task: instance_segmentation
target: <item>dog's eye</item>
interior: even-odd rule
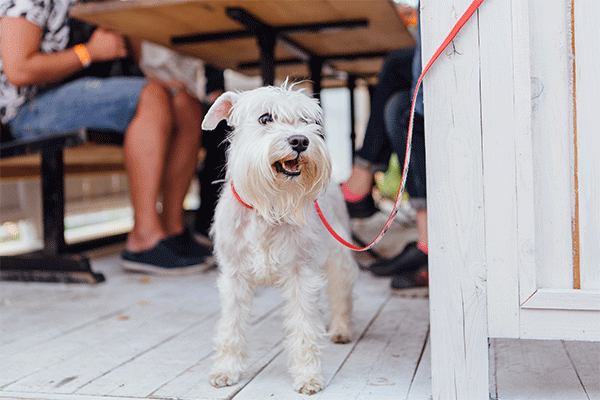
[[[261,115],[258,120],[260,124],[265,125],[268,123],[273,121],[273,118],[271,114],[267,113]]]
[[[305,124],[309,124],[309,121],[308,120],[304,118],[300,118],[300,122],[301,122]]]

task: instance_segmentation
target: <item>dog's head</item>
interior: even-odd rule
[[[305,211],[326,188],[331,177],[331,161],[324,140],[322,122],[322,110],[317,100],[285,84],[280,87],[263,87],[242,93],[226,92],[217,99],[203,120],[202,129],[211,130],[224,118],[233,129],[228,139],[230,143],[227,158],[227,178],[233,181],[237,192],[244,201],[250,204],[269,221],[273,223],[287,222],[302,225]]]

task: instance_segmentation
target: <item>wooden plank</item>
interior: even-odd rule
[[[151,397],[189,399],[229,399],[245,388],[248,383],[268,364],[282,353],[283,349],[282,341],[285,335],[282,326],[281,310],[279,308],[265,318],[255,321],[248,333],[248,368],[237,384],[229,387],[215,388],[209,384],[208,375],[213,363],[212,341],[215,329],[208,332],[209,342],[206,346],[210,349],[210,357],[206,357],[179,375],[175,379],[169,380],[150,394]],[[282,300],[279,295],[274,298],[278,303]]]
[[[36,331],[28,340],[18,342],[20,350],[13,352],[14,343],[4,348],[0,356],[0,385],[5,386],[13,382],[18,382],[26,376],[30,377],[36,372],[42,374],[44,370],[54,365],[65,365],[65,369],[74,358],[91,351],[91,359],[97,357],[99,347],[104,346],[110,349],[111,339],[121,342],[124,334],[132,330],[137,333],[142,332],[149,321],[160,316],[168,321],[170,310],[180,308],[187,313],[195,313],[210,310],[216,311],[218,306],[208,299],[218,297],[213,278],[208,280],[209,275],[198,275],[187,277],[147,277],[136,274],[124,274],[125,280],[129,279],[129,285],[123,285],[123,281],[110,278],[105,284],[87,288],[66,286],[61,297],[50,302],[39,302],[25,303],[20,309],[29,319],[21,317],[24,321],[19,330],[26,336],[29,329]],[[175,315],[166,328],[157,335],[164,337],[186,326],[190,320]],[[45,321],[57,324],[57,329],[50,329],[50,335],[44,332]],[[198,292],[206,294],[205,300],[200,304],[195,300]],[[32,307],[36,311],[30,315],[26,311]],[[42,379],[36,385],[46,385]],[[175,289],[179,296],[172,296]],[[99,356],[106,356],[101,351]],[[115,268],[119,268],[115,261]]]
[[[0,359],[21,353],[34,346],[41,346],[70,332],[75,332],[87,326],[124,313],[141,302],[162,301],[169,295],[168,290],[174,286],[178,288],[181,300],[194,298],[198,291],[217,296],[214,286],[214,277],[208,279],[205,274],[189,277],[183,285],[177,278],[160,278],[137,274],[123,274],[118,264],[119,256],[111,256],[104,259],[92,261],[92,267],[106,275],[107,282],[97,286],[65,285],[58,291],[54,285],[34,283],[2,283],[0,293],[1,300],[11,306],[0,313],[2,344]]]
[[[569,15],[566,2],[549,2],[542,0],[529,1],[530,10],[529,15],[531,36],[530,47],[532,80],[534,84],[534,93],[532,113],[532,123],[534,166],[534,188],[536,240],[535,248],[536,266],[535,281],[538,287],[551,288],[573,288],[572,214],[573,210],[572,161],[573,142],[571,77],[570,68]]]
[[[102,394],[106,395],[181,398],[192,397],[184,389],[190,387],[182,385],[183,380],[192,378],[194,382],[194,389],[198,389],[204,398],[224,398],[236,392],[242,384],[218,392],[208,383],[207,372],[212,361],[213,349],[213,338],[219,315],[215,313],[214,318],[185,332],[169,341],[113,369],[76,391],[77,394],[90,395]],[[280,329],[281,321],[279,311],[282,301],[281,297],[273,290],[268,291],[262,290],[265,294],[257,297],[253,305],[253,315],[252,328],[249,336],[259,337],[267,340],[251,342],[249,349],[249,376],[264,366],[257,362],[280,344],[283,334]]]
[[[600,3],[579,0],[575,0],[573,6],[575,52],[574,56],[576,84],[575,100],[577,105],[576,124],[578,155],[577,163],[579,198],[579,234],[580,280],[582,289],[600,290],[600,157],[597,152],[600,147],[600,136],[597,129],[598,121],[596,110],[600,109],[600,95],[597,89],[600,85],[600,78],[596,72],[600,63],[600,55],[595,51],[588,51],[600,47],[600,35],[590,34],[597,30],[597,22],[600,17]]]
[[[107,396],[86,396],[82,399],[81,395],[59,394],[47,393],[49,394],[43,394],[43,397],[36,393],[26,392],[0,392],[0,399],[17,400],[25,399],[40,400],[107,400]],[[140,397],[112,397],[112,396],[108,399],[113,400],[130,400],[143,399]],[[155,400],[163,400],[157,398]],[[163,399],[166,400],[172,400],[170,399]]]
[[[362,337],[331,381],[325,391],[316,398],[323,400],[344,399],[344,395],[352,393],[353,398],[393,399],[395,400],[407,398],[416,373],[419,367],[428,333],[429,320],[428,315],[428,301],[424,299],[407,299],[392,297],[374,321],[370,324]],[[421,388],[427,391],[430,387],[426,386]],[[429,369],[426,374],[431,376]]]
[[[501,339],[496,339],[496,368],[498,392],[498,399],[543,400],[567,399],[572,400],[589,400],[560,341],[544,341]]]
[[[515,76],[513,83],[513,88],[515,96],[515,123],[517,131],[515,138],[516,155],[517,201],[518,214],[517,219],[518,228],[517,233],[518,246],[519,290],[519,297],[516,301],[520,304],[534,293],[537,288],[535,277],[536,260],[535,255],[535,222],[533,145],[531,124],[532,114],[532,97],[538,95],[535,91],[537,87],[531,78],[530,61],[530,43],[529,4],[521,2],[512,1],[513,50],[514,64],[513,69]]]
[[[551,309],[574,310],[581,310],[600,311],[600,292],[593,290],[557,289],[538,289],[535,294],[522,305],[523,308],[532,309]]]
[[[425,122],[427,154],[428,214],[431,328],[432,380],[433,399],[483,399],[489,397],[488,354],[486,300],[486,272],[481,127],[478,29],[476,16],[465,25],[453,42],[438,60],[424,80]],[[423,59],[425,64],[439,46],[471,2],[466,0],[440,1],[421,1],[421,12]],[[484,2],[483,7],[491,5]]]
[[[221,32],[245,28],[225,15],[225,7],[241,7],[271,26],[281,26],[320,22],[361,19],[369,19],[368,28],[331,30],[317,33],[298,33],[289,35],[295,41],[314,54],[322,56],[379,51],[388,52],[395,49],[414,45],[414,40],[404,26],[391,1],[383,0],[343,0],[267,1],[259,0],[250,2],[241,0],[171,1],[138,0],[134,1],[111,1],[101,4],[82,4],[72,9],[72,15],[87,21],[173,48],[222,68],[238,69],[240,63],[259,61],[259,52],[256,42],[253,38],[220,41],[209,43],[171,46],[170,38],[174,36]],[[293,54],[280,46],[276,46],[276,58],[292,58]],[[300,64],[296,76],[306,76],[306,67]],[[243,73],[257,74],[258,70],[254,69]],[[356,69],[365,69],[364,65],[359,65]]]
[[[432,398],[431,360],[431,348],[430,341],[427,340],[419,365],[410,387],[407,400],[428,400]]]
[[[65,174],[83,174],[125,172],[122,148],[117,146],[101,145],[87,143],[78,147],[65,149],[64,154]],[[4,180],[7,179],[21,179],[39,177],[40,173],[41,156],[37,154],[22,156],[0,160],[0,178]]]
[[[170,367],[170,376],[163,372],[162,380],[186,370],[195,363],[176,355],[186,349],[172,345],[181,335],[185,341],[190,330],[195,336],[202,335],[207,336],[206,342],[199,341],[190,351],[194,360],[204,357],[211,351],[210,336],[219,314],[218,303],[207,298],[197,300],[181,297],[160,303],[155,301],[130,311],[121,318],[116,318],[70,335],[66,335],[64,339],[52,342],[52,347],[59,355],[57,361],[5,388],[20,391],[30,390],[49,393],[72,393],[81,389],[83,393],[94,394],[104,394],[119,390],[123,391],[145,389],[150,393],[164,382],[156,380],[155,372],[139,376],[135,370],[130,374],[119,373],[120,369],[138,358],[147,358]],[[266,297],[261,297],[256,300],[255,308],[258,319],[278,305]],[[85,347],[76,352],[71,352],[73,342],[85,343]],[[95,380],[106,376],[113,371],[117,372],[96,386],[92,384]],[[171,348],[172,353],[153,358],[166,347]],[[106,389],[106,385],[110,387],[110,392],[97,392],[96,389]],[[151,363],[148,367],[152,369],[155,364]],[[90,389],[86,389],[87,385],[93,385]],[[196,358],[194,352],[200,354]],[[122,372],[129,370],[124,368]]]
[[[579,310],[535,309],[528,309],[522,308],[520,315],[520,320],[521,338],[532,339],[569,340],[600,341],[600,314],[596,311]]]
[[[213,363],[212,358],[207,358],[193,368],[193,371],[187,371],[152,394],[152,396],[165,397],[209,399],[216,399],[229,398],[237,393],[236,399],[255,396],[263,390],[270,393],[274,391],[278,399],[296,394],[291,387],[291,379],[288,373],[286,355],[283,350],[282,344],[285,334],[283,330],[281,316],[277,314],[263,324],[265,326],[253,328],[248,337],[250,367],[238,384],[228,388],[222,388],[216,389],[209,385],[207,375]],[[362,313],[363,307],[379,307],[389,294],[381,290],[381,280],[375,279],[362,272],[359,278],[360,283],[355,289],[354,297],[355,303],[354,319],[355,337],[359,335],[362,322],[356,321],[357,315],[363,315],[372,316],[370,312]],[[339,352],[340,348],[344,349],[348,347],[328,343],[327,347],[336,354],[324,353],[323,357],[324,363],[331,364],[333,368],[337,368],[336,360],[340,357]],[[276,376],[269,375],[269,379],[263,379],[265,372],[274,368]],[[256,387],[254,382],[258,379],[263,382],[265,386]],[[326,300],[323,295],[321,302],[326,308]],[[329,317],[326,311],[324,316],[327,322]],[[363,302],[368,305],[359,307]],[[365,317],[358,317],[360,321]],[[273,289],[268,289],[273,292],[277,292]]]
[[[356,286],[353,295],[354,302],[352,323],[353,327],[353,342],[345,345],[335,344],[329,341],[326,342],[322,352],[323,372],[327,387],[321,394],[310,396],[311,399],[315,398],[336,389],[332,381],[339,369],[356,346],[360,343],[359,339],[366,330],[386,301],[389,297],[389,292],[381,289],[381,279],[372,278],[366,272],[361,272],[357,281],[361,284]],[[292,389],[292,379],[287,366],[287,353],[283,352],[270,362],[234,399],[239,400],[256,400],[256,393],[265,393],[265,398],[273,396],[278,399],[305,399],[309,396],[300,395]],[[347,390],[344,398],[354,398],[351,390]],[[322,300],[323,307],[327,304]]]
[[[512,14],[510,2],[495,2],[480,9],[479,17],[481,56],[481,100],[485,216],[485,241],[487,272],[488,327],[490,336],[501,337],[518,337],[519,307],[518,262],[520,254],[518,246],[517,176],[515,137],[520,132],[517,126],[520,103],[515,103],[514,90],[515,80],[522,77],[514,74],[514,60],[512,55],[515,43],[505,38],[512,36],[512,24],[496,24],[497,20],[510,21]],[[529,84],[529,76],[527,78],[518,84]]]
[[[200,323],[204,323],[212,316],[201,306],[197,307],[201,317],[195,320],[192,312],[185,310],[173,313],[173,307],[162,305],[147,305],[132,309],[128,313],[85,328],[77,332],[66,335],[45,345],[41,349],[37,346],[20,355],[13,357],[13,363],[20,365],[19,371],[26,367],[28,374],[4,388],[6,390],[66,393],[70,393],[94,379],[121,364],[176,336]]]
[[[568,341],[564,341],[563,344],[566,350],[567,354],[575,369],[577,375],[582,384],[585,391],[589,399],[596,400],[600,399],[600,343],[596,342]]]

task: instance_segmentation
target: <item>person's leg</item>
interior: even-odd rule
[[[131,201],[134,211],[134,228],[128,236],[126,247],[130,252],[138,252],[150,249],[166,237],[156,206],[165,163],[165,157],[173,125],[173,119],[170,95],[164,87],[154,81],[149,81],[140,94],[139,101],[136,113],[127,130],[124,143],[124,154],[128,177]]]
[[[387,102],[396,92],[409,90],[412,78],[411,71],[414,48],[394,50],[386,58],[382,67],[377,85],[374,91],[371,101],[370,115],[362,147],[356,154],[355,163],[351,176],[344,186],[346,200],[350,201],[354,198],[362,198],[368,194],[373,184],[373,172],[387,169],[391,153],[390,149],[391,145],[386,134],[385,127],[384,109]]]
[[[166,235],[156,208],[156,204],[164,169],[167,144],[172,134],[174,125],[170,93],[161,85],[142,78],[122,77],[104,79],[98,78],[82,78],[44,93],[24,105],[11,123],[11,127],[18,137],[37,136],[78,129],[82,127],[123,132],[125,136],[123,148],[129,183],[131,201],[134,212],[134,227],[127,240],[126,249],[122,257],[123,268],[140,271],[175,274],[203,271],[203,263],[209,254],[192,255],[179,251],[177,247],[164,240]]]
[[[42,93],[22,106],[10,124],[13,135],[20,138],[72,131],[85,127],[91,129],[110,130],[125,133],[130,123],[136,114],[140,95],[147,82],[145,78],[130,77],[110,78],[110,79],[87,77],[76,80]]]
[[[200,186],[200,197],[201,201],[195,217],[194,226],[196,232],[207,238],[209,237],[209,232],[213,218],[214,212],[225,174],[226,155],[227,143],[226,139],[228,127],[226,121],[221,121],[213,131],[203,133],[202,142],[206,152],[202,168],[197,174]]]
[[[162,221],[167,237],[181,233],[184,229],[183,202],[197,167],[197,155],[200,144],[202,112],[201,103],[182,89],[172,97],[172,107],[174,119],[174,130],[168,145],[162,184]]]

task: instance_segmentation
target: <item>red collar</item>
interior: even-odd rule
[[[235,189],[233,182],[234,181],[230,181],[230,185],[233,193],[236,199],[244,206],[249,209],[253,209],[253,206],[250,205],[243,201]]]

